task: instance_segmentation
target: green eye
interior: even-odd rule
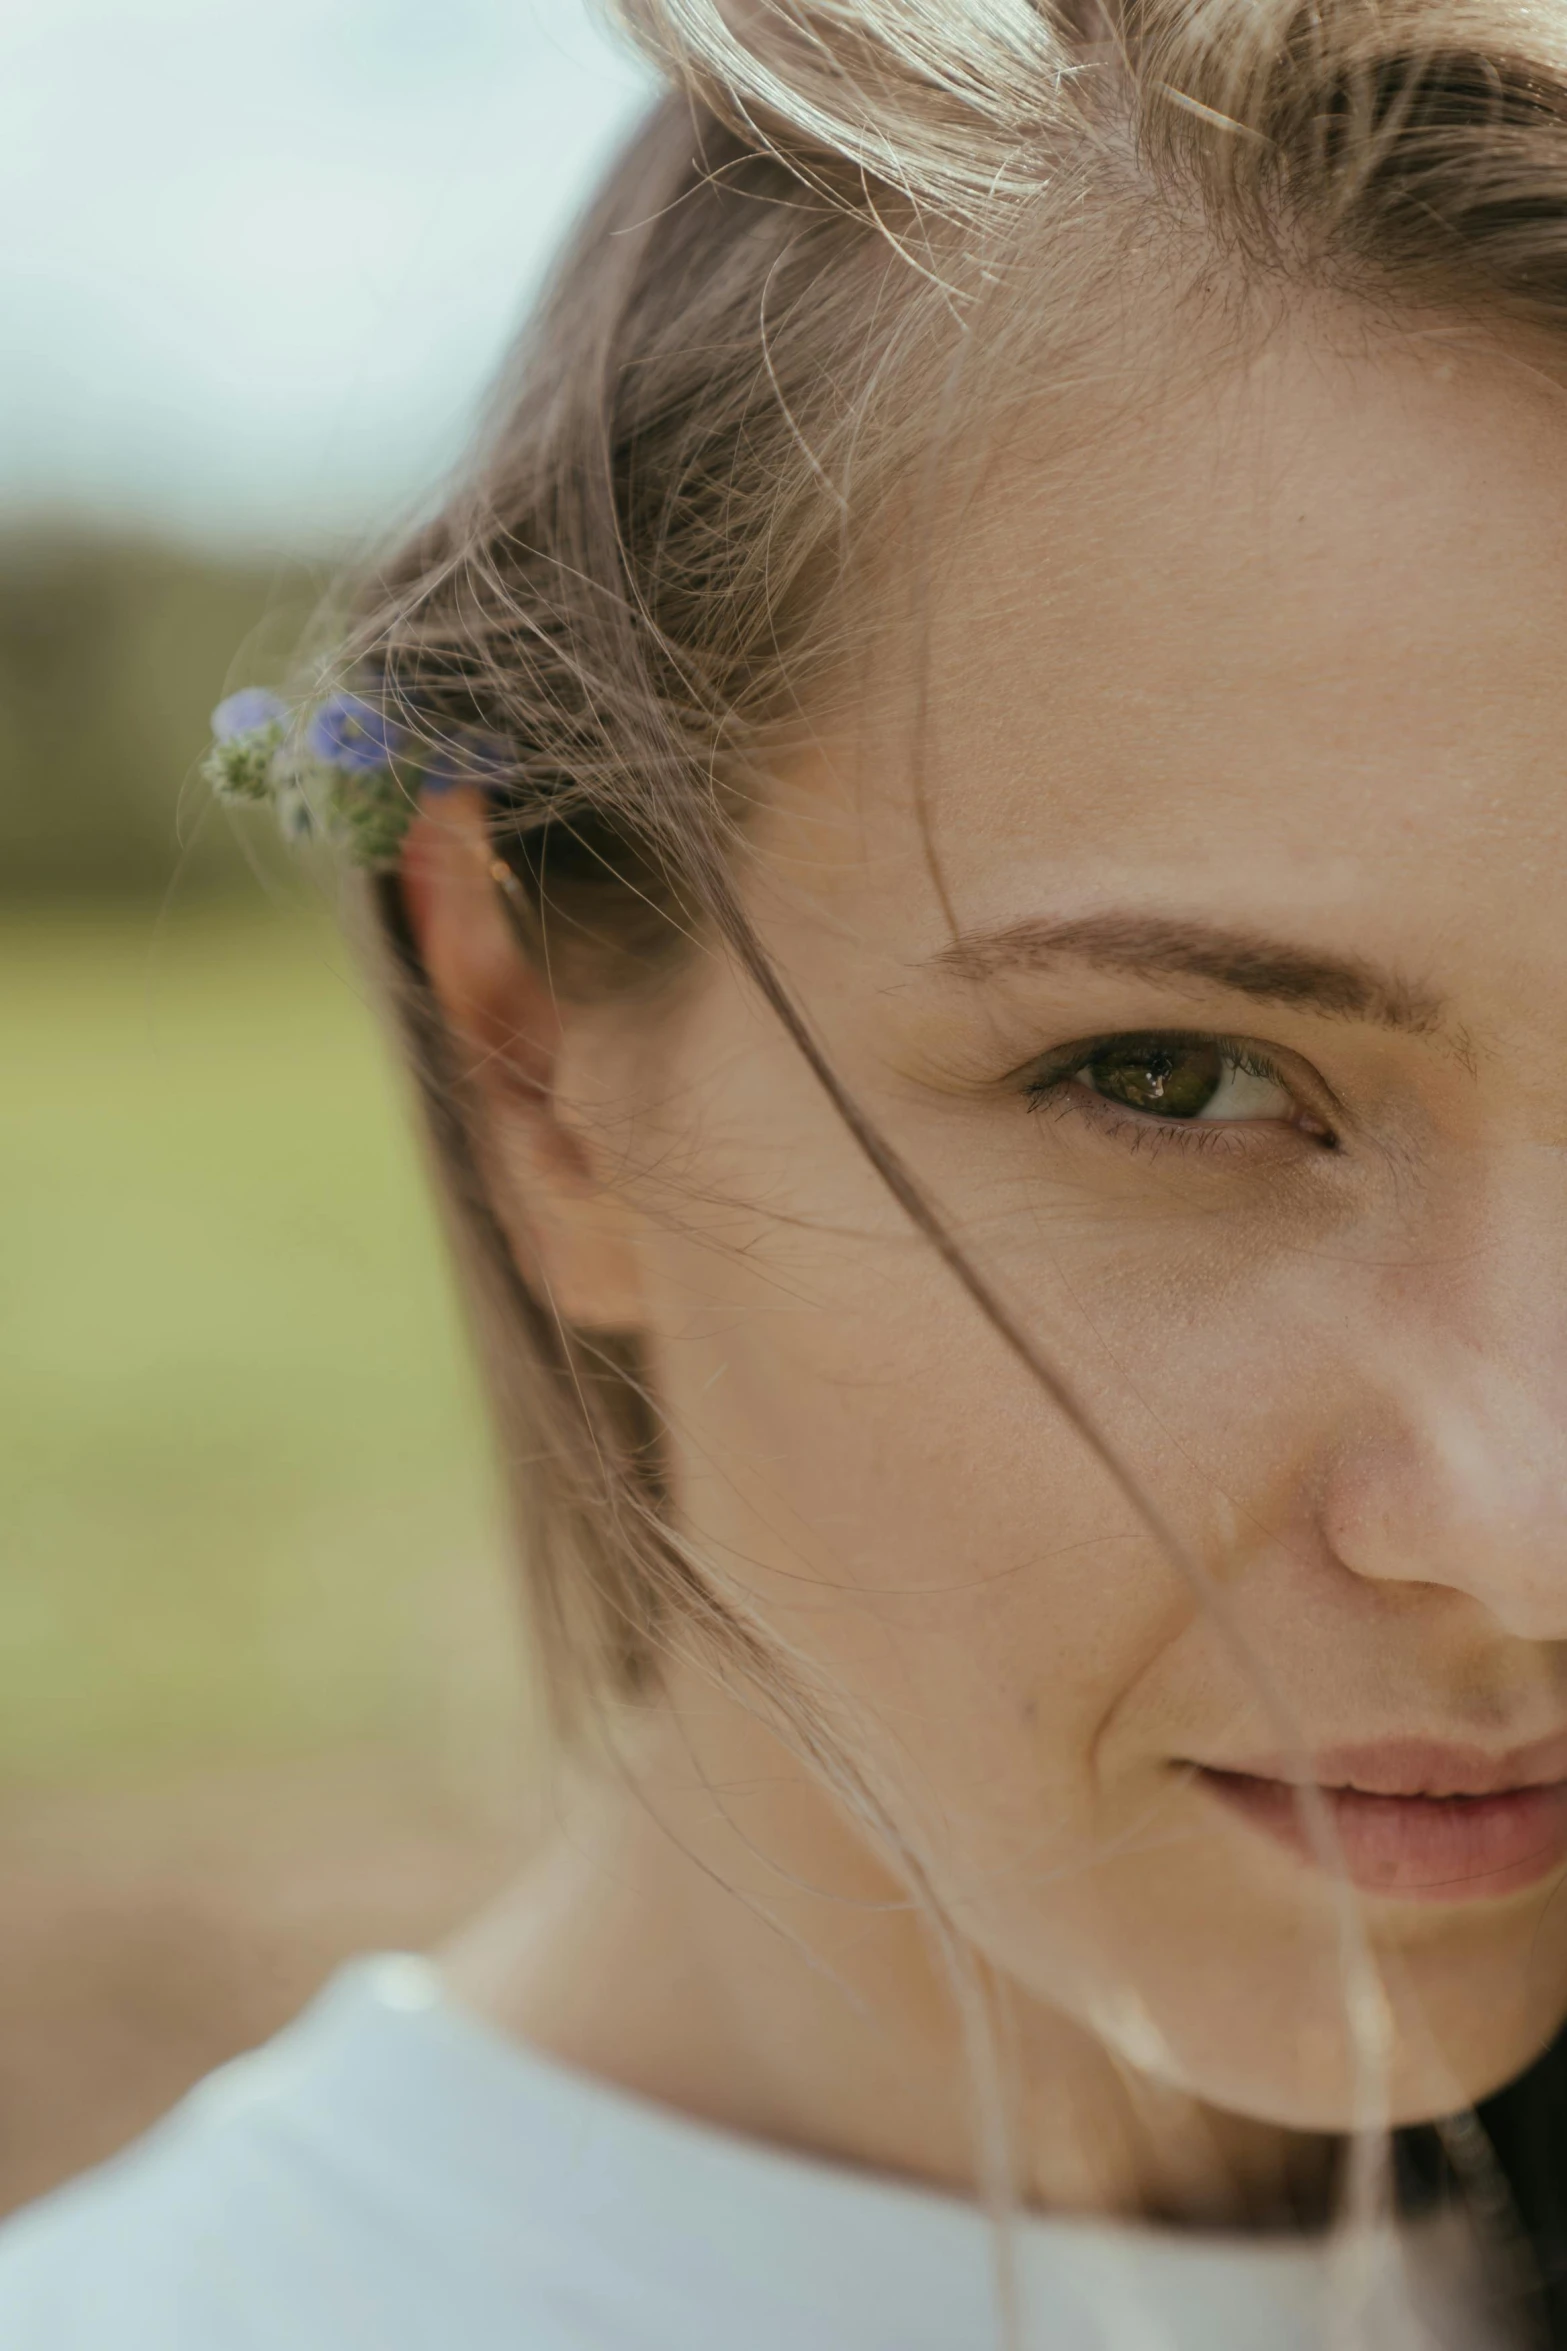
[[[1233,1123],[1292,1119],[1298,1111],[1295,1100],[1273,1071],[1221,1038],[1155,1036],[1116,1038],[1099,1047],[1069,1073],[1074,1081],[1106,1100],[1143,1115],[1174,1122]]]

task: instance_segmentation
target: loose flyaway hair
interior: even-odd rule
[[[438,766],[480,743],[497,874],[524,950],[570,999],[652,995],[700,956],[732,957],[784,1027],[908,1219],[1177,1561],[1182,1547],[935,1202],[854,1100],[744,916],[735,860],[789,730],[826,703],[907,597],[932,488],[983,436],[986,415],[1063,385],[1063,461],[1118,398],[1129,351],[1142,381],[1322,298],[1567,352],[1567,0],[658,0],[622,0],[618,13],[668,85],[598,194],[504,374],[472,456],[438,513],[360,587],[347,656],[353,692]],[[853,1722],[670,1521],[658,1410],[636,1335],[575,1330],[520,1273],[489,1186],[476,1098],[421,964],[403,901],[383,792],[375,839],[389,850],[369,890],[483,1348],[536,1626],[567,1737],[598,1709],[650,1694],[675,1651],[745,1692],[879,1834],[887,1810],[856,1756]],[[1486,2116],[1534,2250],[1534,2316],[1566,2346],[1563,2108],[1549,2063]],[[1344,1985],[1365,2059],[1364,2144],[1376,2136],[1377,1988],[1345,1894]],[[1487,2140],[1455,2124],[1444,2160],[1497,2200]],[[929,1902],[921,1856],[902,1854],[911,1899]]]

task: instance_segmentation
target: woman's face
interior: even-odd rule
[[[583,1108],[637,1203],[641,1290],[685,1527],[778,1636],[847,1698],[876,1773],[964,1931],[1017,1988],[1224,2106],[1310,2127],[1342,2123],[1350,2102],[1338,1891],[1300,1829],[1292,1779],[1321,1784],[1397,2024],[1396,2111],[1443,2111],[1520,2070],[1567,2011],[1567,1299],[1567,410],[1539,374],[1430,331],[1354,355],[1285,339],[1062,472],[1017,437],[943,529],[915,685],[887,670],[784,776],[743,882],[760,933],[836,1067],[1187,1552],[1181,1565],[885,1191],[774,1018],[717,963],[639,1059],[634,1113]]]

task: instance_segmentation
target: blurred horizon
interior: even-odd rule
[[[652,89],[651,77],[587,0],[272,0],[264,19],[228,0],[0,0],[0,203],[14,227],[0,247],[0,531],[147,533],[195,552],[332,554],[421,501],[456,456],[482,390],[596,174]]]
[[[0,901],[161,898],[181,903],[247,883],[254,836],[210,809],[195,777],[212,707],[236,683],[277,681],[333,572],[429,502],[460,451],[480,401],[570,222],[652,88],[652,77],[590,0],[272,0],[263,22],[237,0],[0,0],[0,199],[20,233],[0,243]]]
[[[266,822],[213,808],[196,775],[213,704],[236,683],[278,678],[335,567],[435,492],[562,233],[651,84],[575,0],[0,0],[0,4],[0,431],[0,1901],[13,1928],[0,1952],[0,2210],[124,2142],[205,2069],[275,2028],[346,1952],[436,1940],[513,1865],[539,1772],[513,1558],[501,1529],[482,1396],[371,983],[333,926],[330,874],[289,857]]]

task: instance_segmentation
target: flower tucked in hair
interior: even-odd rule
[[[280,697],[262,688],[246,688],[227,697],[212,714],[213,745],[203,766],[207,779],[218,796],[234,801],[260,802],[273,796],[276,789],[275,771],[285,735],[289,711]]]
[[[475,729],[460,729],[431,744],[420,744],[378,705],[357,692],[339,692],[299,722],[283,699],[265,688],[246,688],[228,697],[212,714],[214,741],[202,769],[217,796],[231,802],[272,803],[286,838],[295,842],[323,833],[358,863],[375,868],[394,865],[423,790],[441,791],[460,785],[492,790],[505,771],[504,748]]]
[[[287,706],[279,696],[267,689],[251,687],[237,691],[219,705],[212,715],[212,730],[219,741],[230,741],[252,732],[287,721]]]
[[[361,696],[349,693],[334,697],[311,717],[304,736],[309,752],[323,764],[351,773],[365,773],[389,766],[405,744],[404,731],[393,724],[384,713]]]
[[[422,781],[426,790],[443,791],[462,788],[490,791],[498,789],[507,775],[509,765],[508,748],[497,739],[471,727],[458,727],[431,745],[425,758]]]

